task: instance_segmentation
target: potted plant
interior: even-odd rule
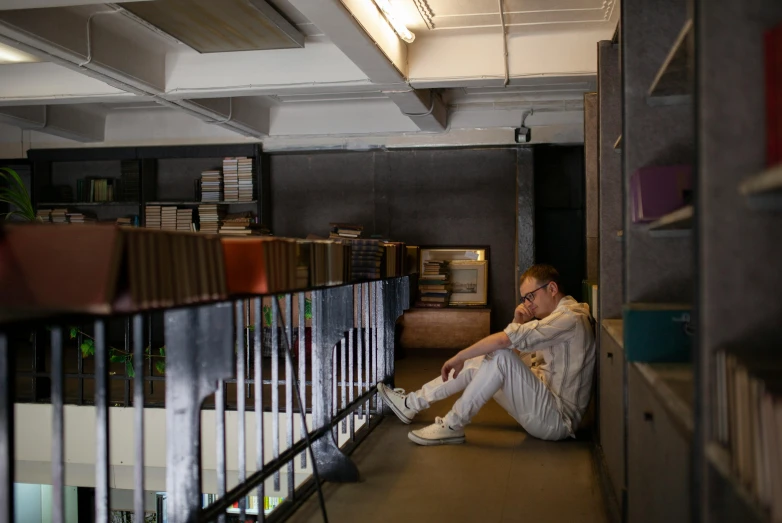
[[[30,196],[21,178],[16,171],[9,167],[0,167],[0,203],[5,203],[16,208],[0,215],[7,219],[14,218],[24,221],[36,221],[36,214],[32,204]]]

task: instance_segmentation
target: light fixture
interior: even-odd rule
[[[410,31],[400,20],[389,0],[374,0],[374,2],[383,14],[389,24],[397,34],[399,38],[408,43],[412,43],[415,39],[415,34]]]
[[[36,57],[20,51],[12,47],[0,43],[0,64],[5,64],[29,62],[35,62],[39,61]]]

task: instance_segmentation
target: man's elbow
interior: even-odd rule
[[[495,339],[494,341],[496,350],[511,348],[512,347],[512,343],[510,339],[505,332],[500,332],[495,334]]]

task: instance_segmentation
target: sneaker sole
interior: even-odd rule
[[[406,417],[394,404],[388,397],[385,390],[385,384],[384,387],[378,387],[378,392],[385,404],[389,406],[399,420],[406,424],[411,425],[412,419]]]
[[[422,438],[418,436],[411,431],[408,435],[409,439],[418,445],[427,446],[452,445],[465,443],[465,436],[437,439],[428,439]]]

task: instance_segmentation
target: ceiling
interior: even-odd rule
[[[477,28],[500,28],[502,23],[498,0],[391,0],[406,25],[414,32],[424,34],[441,31],[473,30]],[[619,0],[503,0],[505,20],[505,24],[509,32],[520,32],[531,26],[551,26],[561,29],[569,27],[575,31],[585,24],[605,23],[612,19],[613,11],[618,8]]]
[[[113,117],[110,125],[121,125],[127,114],[159,108],[155,121],[164,122],[164,114],[181,112],[218,127],[256,138],[292,133],[320,134],[349,133],[448,132],[454,120],[460,128],[513,127],[525,111],[535,110],[528,125],[566,125],[581,133],[584,93],[595,89],[596,41],[610,39],[618,21],[619,0],[502,0],[509,52],[504,62],[499,0],[390,0],[404,24],[416,34],[416,40],[408,45],[398,39],[371,0],[159,0],[101,4],[91,0],[38,0],[40,9],[0,10],[0,123],[4,106],[70,105],[98,109],[90,112]],[[41,121],[31,121],[26,128],[41,129],[53,113]],[[104,136],[104,132],[85,132],[85,142]],[[173,123],[171,133],[188,134]]]

